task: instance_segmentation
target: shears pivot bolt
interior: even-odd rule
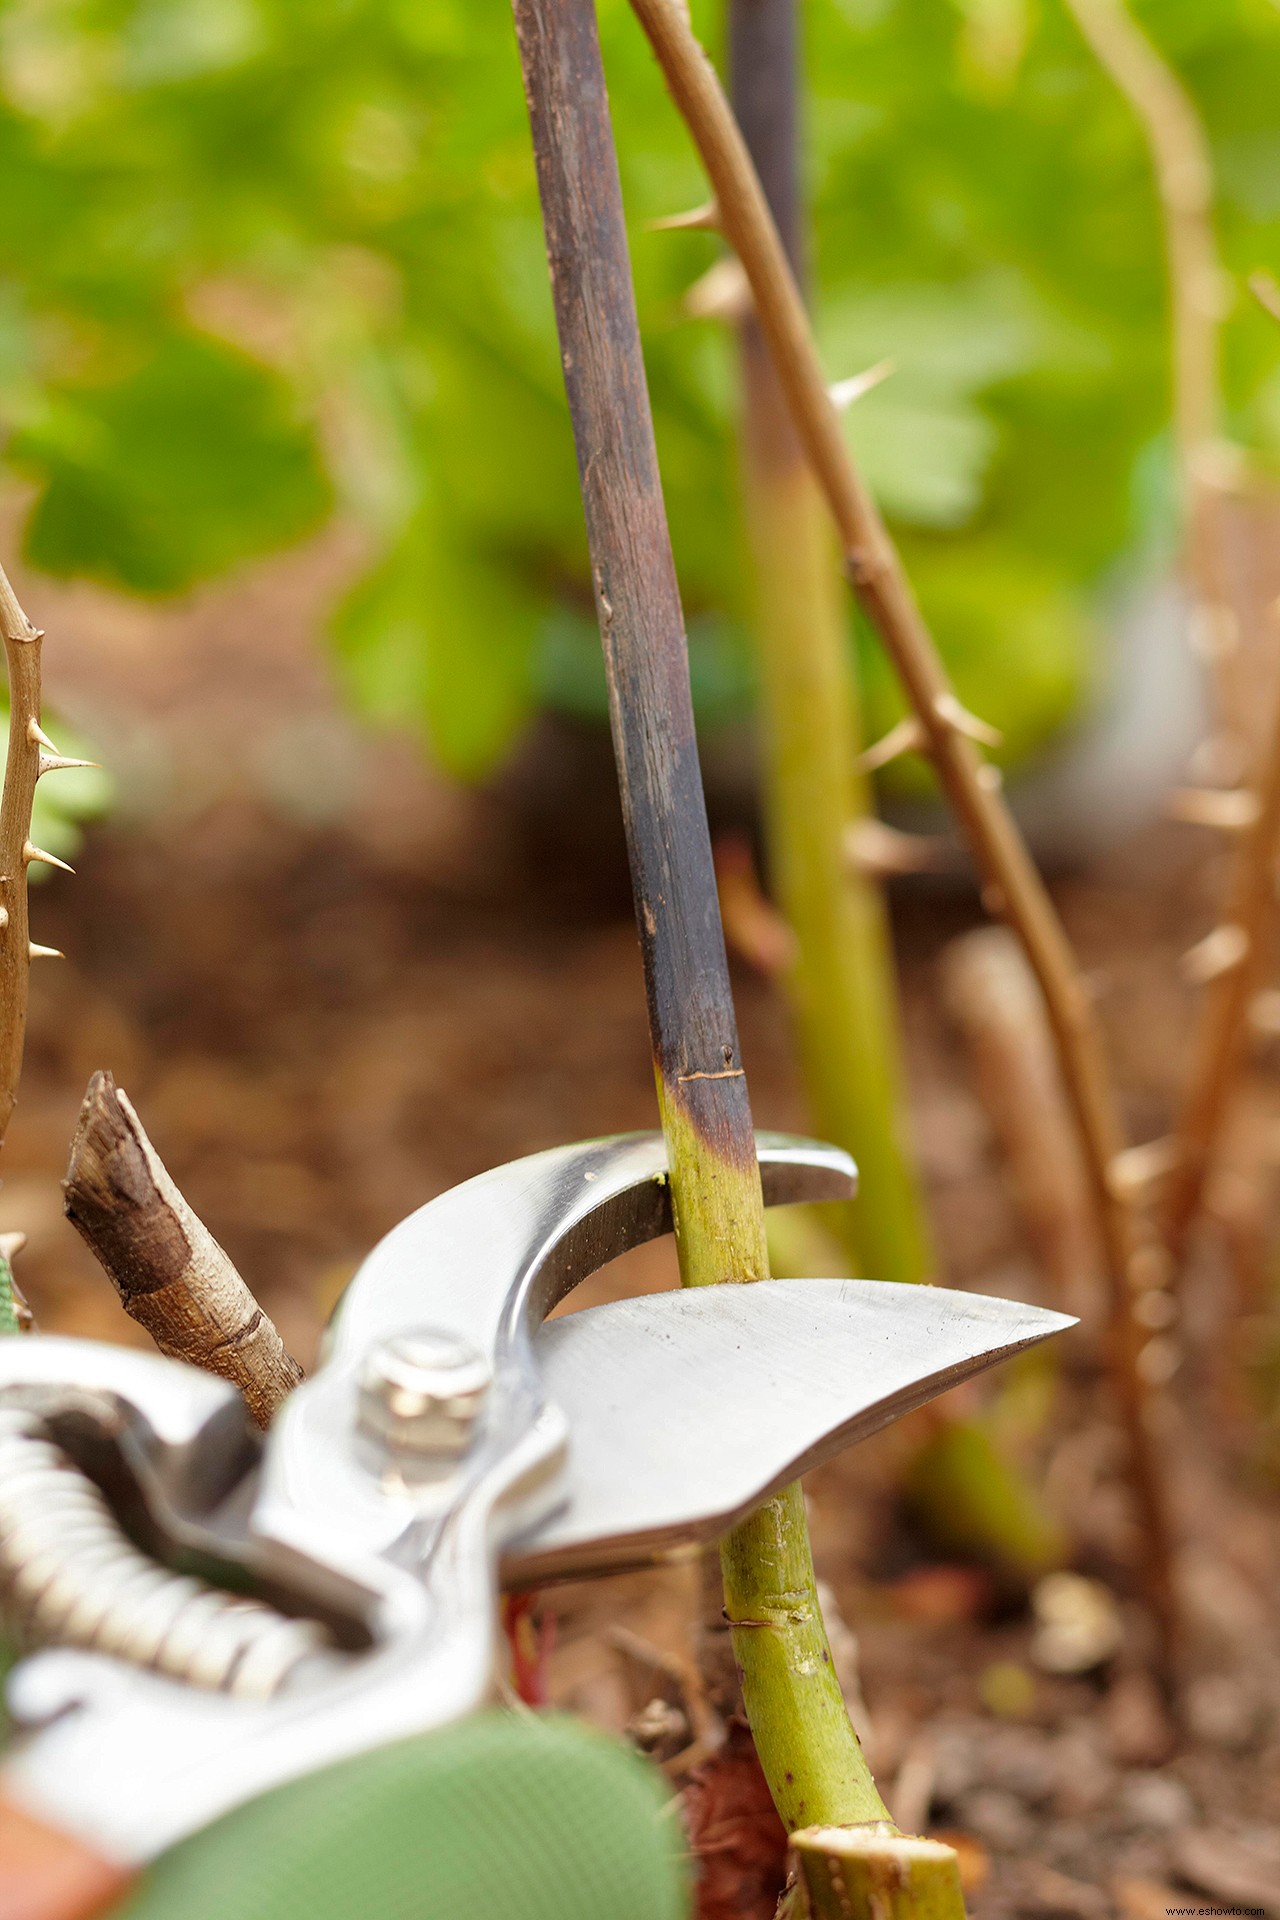
[[[451,1334],[423,1328],[379,1343],[367,1356],[360,1382],[358,1420],[361,1432],[391,1452],[447,1460],[457,1459],[467,1450],[492,1384],[491,1366],[479,1351]]]

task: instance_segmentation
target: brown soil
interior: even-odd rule
[[[28,1070],[6,1153],[0,1224],[31,1236],[18,1270],[44,1329],[141,1341],[61,1212],[59,1179],[87,1075],[108,1066],[129,1093],[177,1181],[260,1294],[299,1357],[310,1363],[326,1313],[366,1248],[407,1210],[483,1167],[563,1140],[654,1124],[642,995],[613,798],[602,748],[545,730],[491,791],[461,794],[427,773],[408,744],[365,737],[340,713],[312,641],[320,610],[354,557],[340,537],[220,593],[157,612],[92,592],[18,583],[45,627],[49,704],[92,738],[120,784],[118,811],[88,835],[75,880],[55,875],[34,901],[33,937],[69,953],[34,974]],[[850,1685],[860,1671],[872,1756],[891,1805],[908,1824],[961,1835],[973,1914],[1163,1915],[1169,1905],[1280,1911],[1280,1656],[1274,1620],[1278,1544],[1253,1362],[1276,1332],[1266,1256],[1280,1121],[1280,1080],[1260,1059],[1243,1086],[1216,1203],[1231,1229],[1203,1236],[1189,1297],[1187,1355],[1172,1392],[1165,1441],[1176,1484],[1193,1632],[1181,1735],[1143,1677],[1144,1628],[1132,1596],[1114,1424],[1078,1339],[1040,1416],[1011,1414],[1025,1456],[1073,1524],[1083,1570],[1106,1576],[1121,1597],[1121,1651],[1086,1676],[1051,1676],[1033,1660],[1031,1616],[1015,1582],[938,1548],[906,1514],[898,1489],[913,1430],[896,1428],[818,1475],[811,1490],[818,1559],[847,1628],[839,1650]],[[1215,877],[1192,830],[1154,839],[1061,895],[1086,965],[1096,974],[1137,1140],[1165,1127],[1192,1011],[1175,956],[1210,925]],[[898,909],[915,1134],[947,1281],[1034,1299],[1044,1293],[984,1116],[937,1001],[937,952],[974,914],[966,897],[910,897]],[[658,1668],[609,1638],[619,1623],[668,1654],[688,1648],[689,1576],[667,1572],[563,1590],[544,1601],[558,1616],[550,1682],[557,1700],[619,1728],[663,1689]],[[758,1123],[804,1127],[783,1008],[768,982],[744,969],[736,984]],[[670,1285],[670,1250],[658,1247],[594,1287]]]

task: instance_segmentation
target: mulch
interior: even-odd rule
[[[88,590],[24,583],[31,611],[47,629],[48,703],[96,743],[121,789],[117,811],[88,832],[75,879],[55,875],[33,903],[33,936],[68,953],[34,974],[27,1078],[6,1150],[0,1224],[30,1235],[18,1270],[44,1329],[141,1341],[61,1212],[60,1180],[83,1086],[95,1067],[116,1073],[173,1174],[308,1364],[332,1304],[368,1246],[409,1209],[483,1167],[560,1141],[655,1124],[641,982],[606,756],[598,739],[544,726],[489,789],[462,794],[428,772],[406,742],[367,737],[342,713],[313,644],[319,613],[356,559],[351,540],[341,535],[222,591],[149,612]],[[913,1825],[957,1839],[974,1915],[1161,1916],[1172,1906],[1280,1910],[1280,1653],[1273,1423],[1280,1384],[1261,1364],[1278,1342],[1270,1222],[1280,1144],[1280,1078],[1264,1053],[1251,1062],[1237,1105],[1213,1228],[1196,1248],[1185,1349],[1161,1440],[1177,1495],[1191,1630],[1182,1723],[1175,1727],[1147,1677],[1115,1423],[1083,1340],[1065,1354],[1034,1419],[1008,1397],[1027,1460],[1073,1529],[1081,1571],[1104,1578],[1118,1597],[1119,1647],[1089,1672],[1064,1677],[1037,1664],[1034,1618],[1018,1583],[929,1539],[901,1498],[909,1422],[813,1476],[810,1492],[818,1566],[833,1595],[838,1656],[890,1806]],[[965,894],[927,894],[896,903],[913,1122],[946,1282],[1037,1300],[1045,1290],[938,989],[938,952],[977,915]],[[1059,893],[1106,1017],[1136,1139],[1163,1131],[1185,1054],[1191,1003],[1175,957],[1210,925],[1216,871],[1198,843],[1162,830]],[[680,1783],[680,1699],[659,1678],[688,1657],[692,1610],[688,1578],[669,1570],[544,1595],[556,1623],[548,1683],[557,1702],[621,1730],[646,1706],[643,1648],[653,1648],[667,1760]],[[692,1770],[690,1822],[716,1839],[703,1916],[772,1913],[781,1843],[745,1769],[739,1796]],[[737,969],[742,1040],[759,1125],[804,1128],[784,1009],[768,980]],[[672,1283],[669,1248],[633,1254],[583,1297]],[[741,803],[727,787],[720,810],[741,826]]]

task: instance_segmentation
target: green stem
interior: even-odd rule
[[[815,1824],[842,1824],[890,1820],[844,1706],[818,1601],[802,1491],[796,1483],[769,1501],[725,1539],[721,1550],[726,1606],[747,1714],[764,1773],[787,1831]]]
[[[796,956],[788,983],[812,1120],[817,1132],[851,1151],[863,1174],[858,1199],[840,1214],[847,1254],[877,1278],[910,1283],[929,1278],[933,1266],[923,1205],[904,1139],[894,973],[883,901],[876,883],[850,866],[850,831],[870,812],[866,781],[859,777],[856,693],[833,533],[760,328],[752,317],[742,327],[744,503],[754,571],[755,621],[766,763],[765,812],[773,885],[795,936]],[[802,283],[805,223],[799,164],[801,89],[796,0],[728,0],[728,45],[732,93],[739,124],[793,270]]]
[[[689,1285],[768,1277],[763,1204],[745,1076],[740,1061],[694,731],[684,629],[657,466],[609,113],[592,0],[513,0],[547,242],[562,363],[574,432],[605,664],[682,1278]],[[734,1583],[735,1646],[770,1788],[781,1807],[788,1804],[791,1775],[805,1774],[807,1821],[854,1819],[875,1792],[848,1719],[822,1625],[801,1496],[795,1490],[731,1536],[724,1546],[725,1569]],[[747,1627],[751,1607],[787,1592],[764,1634]]]
[[[861,1170],[859,1197],[840,1215],[847,1253],[875,1278],[915,1283],[931,1276],[933,1263],[923,1205],[905,1141],[899,1048],[899,1020],[884,903],[877,885],[849,864],[850,828],[869,811],[865,784],[857,775],[856,697],[848,653],[844,602],[827,515],[792,430],[764,348],[753,330],[744,343],[745,399],[743,475],[756,590],[756,633],[766,760],[766,825],[771,873],[779,904],[796,937],[796,956],[787,982],[814,1131],[851,1151]]]

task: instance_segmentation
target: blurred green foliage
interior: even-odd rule
[[[585,553],[511,24],[502,0],[3,0],[0,13],[0,416],[9,466],[35,489],[27,543],[39,565],[148,592],[170,592],[304,536],[336,509],[364,527],[369,565],[334,621],[336,653],[351,693],[369,713],[419,728],[442,763],[465,774],[489,767],[539,702],[604,712]],[[897,531],[963,695],[1004,728],[1016,755],[1054,729],[1090,669],[1097,587],[1122,556],[1167,557],[1173,537],[1166,452],[1167,345],[1158,215],[1142,136],[1056,0],[806,0],[816,310],[833,378],[892,355],[898,372],[851,411],[848,432]],[[697,167],[624,0],[600,1],[664,475],[705,714],[740,712],[749,693],[742,556],[733,473],[734,362],[723,327],[684,316],[682,292],[717,256],[711,235],[646,233],[644,222],[705,197]],[[1144,0],[1140,13],[1201,103],[1218,159],[1221,245],[1235,273],[1280,262],[1280,10],[1272,0]],[[1280,448],[1280,371],[1269,325],[1237,291],[1226,327],[1229,429],[1266,456]],[[868,647],[869,725],[897,711],[885,666]],[[720,7],[702,3],[696,21],[714,47]]]

